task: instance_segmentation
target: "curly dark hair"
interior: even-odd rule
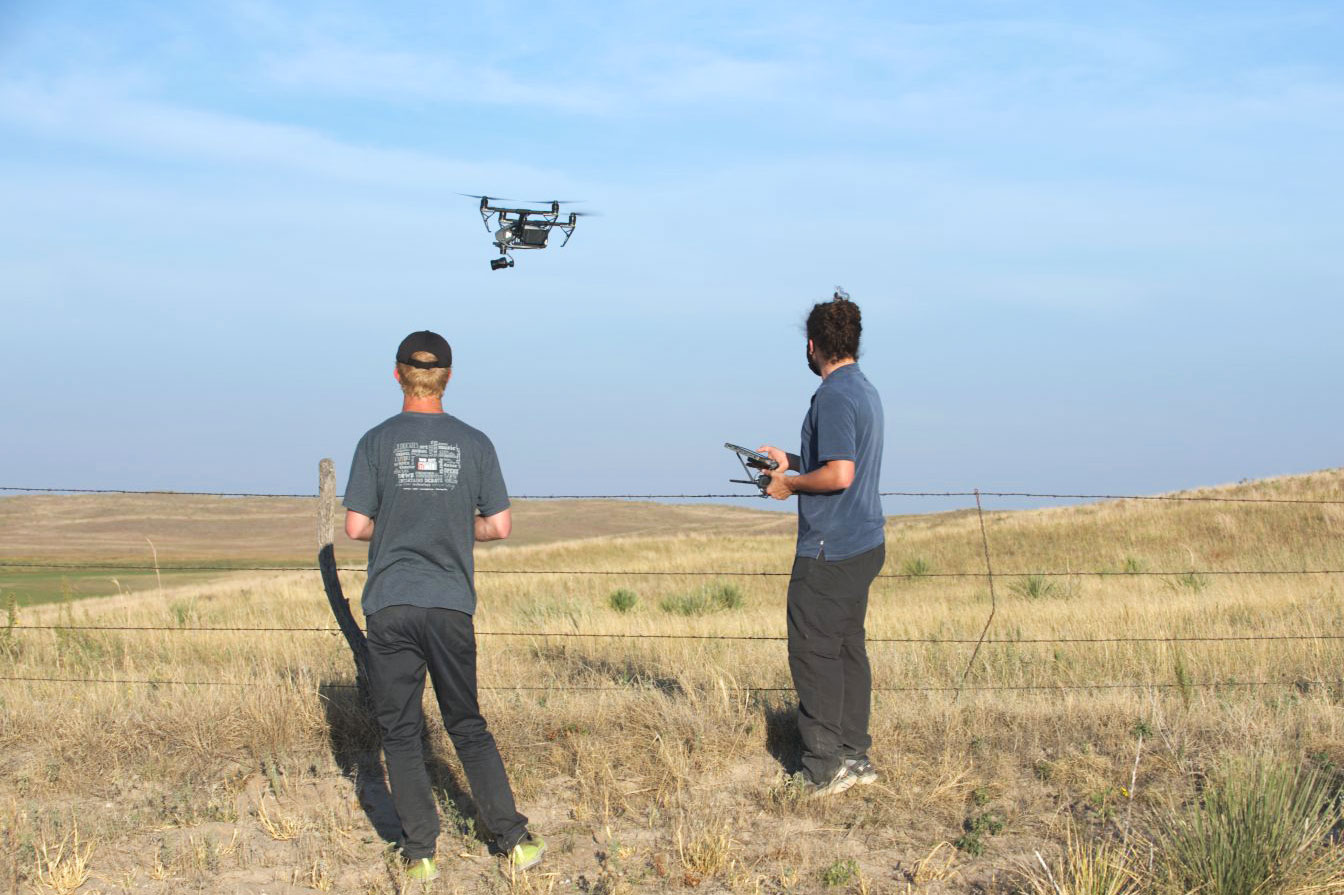
[[[831,362],[848,358],[858,359],[862,326],[859,306],[841,292],[837,292],[832,300],[815,304],[809,313],[806,324],[806,336],[813,342],[817,359],[823,362]]]

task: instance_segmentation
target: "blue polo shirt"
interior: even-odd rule
[[[840,367],[826,377],[814,394],[802,428],[801,473],[813,472],[832,460],[849,460],[855,462],[855,476],[851,486],[841,491],[820,494],[798,493],[798,555],[840,561],[874,549],[884,542],[884,518],[878,492],[883,450],[884,414],[879,394],[855,363]]]

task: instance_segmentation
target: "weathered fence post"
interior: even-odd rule
[[[327,457],[320,461],[319,474],[318,541],[319,545],[318,562],[325,592],[338,625],[352,652],[356,671],[356,683],[362,697],[368,699],[367,656],[368,650],[365,635],[354,618],[342,589],[334,553],[334,536],[337,512],[335,471],[333,461]]]

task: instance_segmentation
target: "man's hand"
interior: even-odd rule
[[[762,453],[767,455],[779,464],[777,469],[771,472],[781,475],[790,469],[788,454],[780,449],[770,445],[763,445],[757,449],[757,453]]]
[[[769,472],[769,483],[765,490],[767,496],[777,500],[786,500],[794,493],[791,484],[796,477],[786,476],[782,470],[774,470]]]

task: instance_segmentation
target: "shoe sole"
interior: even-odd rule
[[[830,782],[825,786],[817,789],[811,793],[811,798],[821,798],[833,795],[837,795],[846,791],[857,783],[858,779],[850,775],[846,775]]]
[[[512,871],[516,873],[520,872],[524,872],[538,866],[542,861],[546,853],[546,848],[544,845],[534,859],[525,865],[511,865]]]

